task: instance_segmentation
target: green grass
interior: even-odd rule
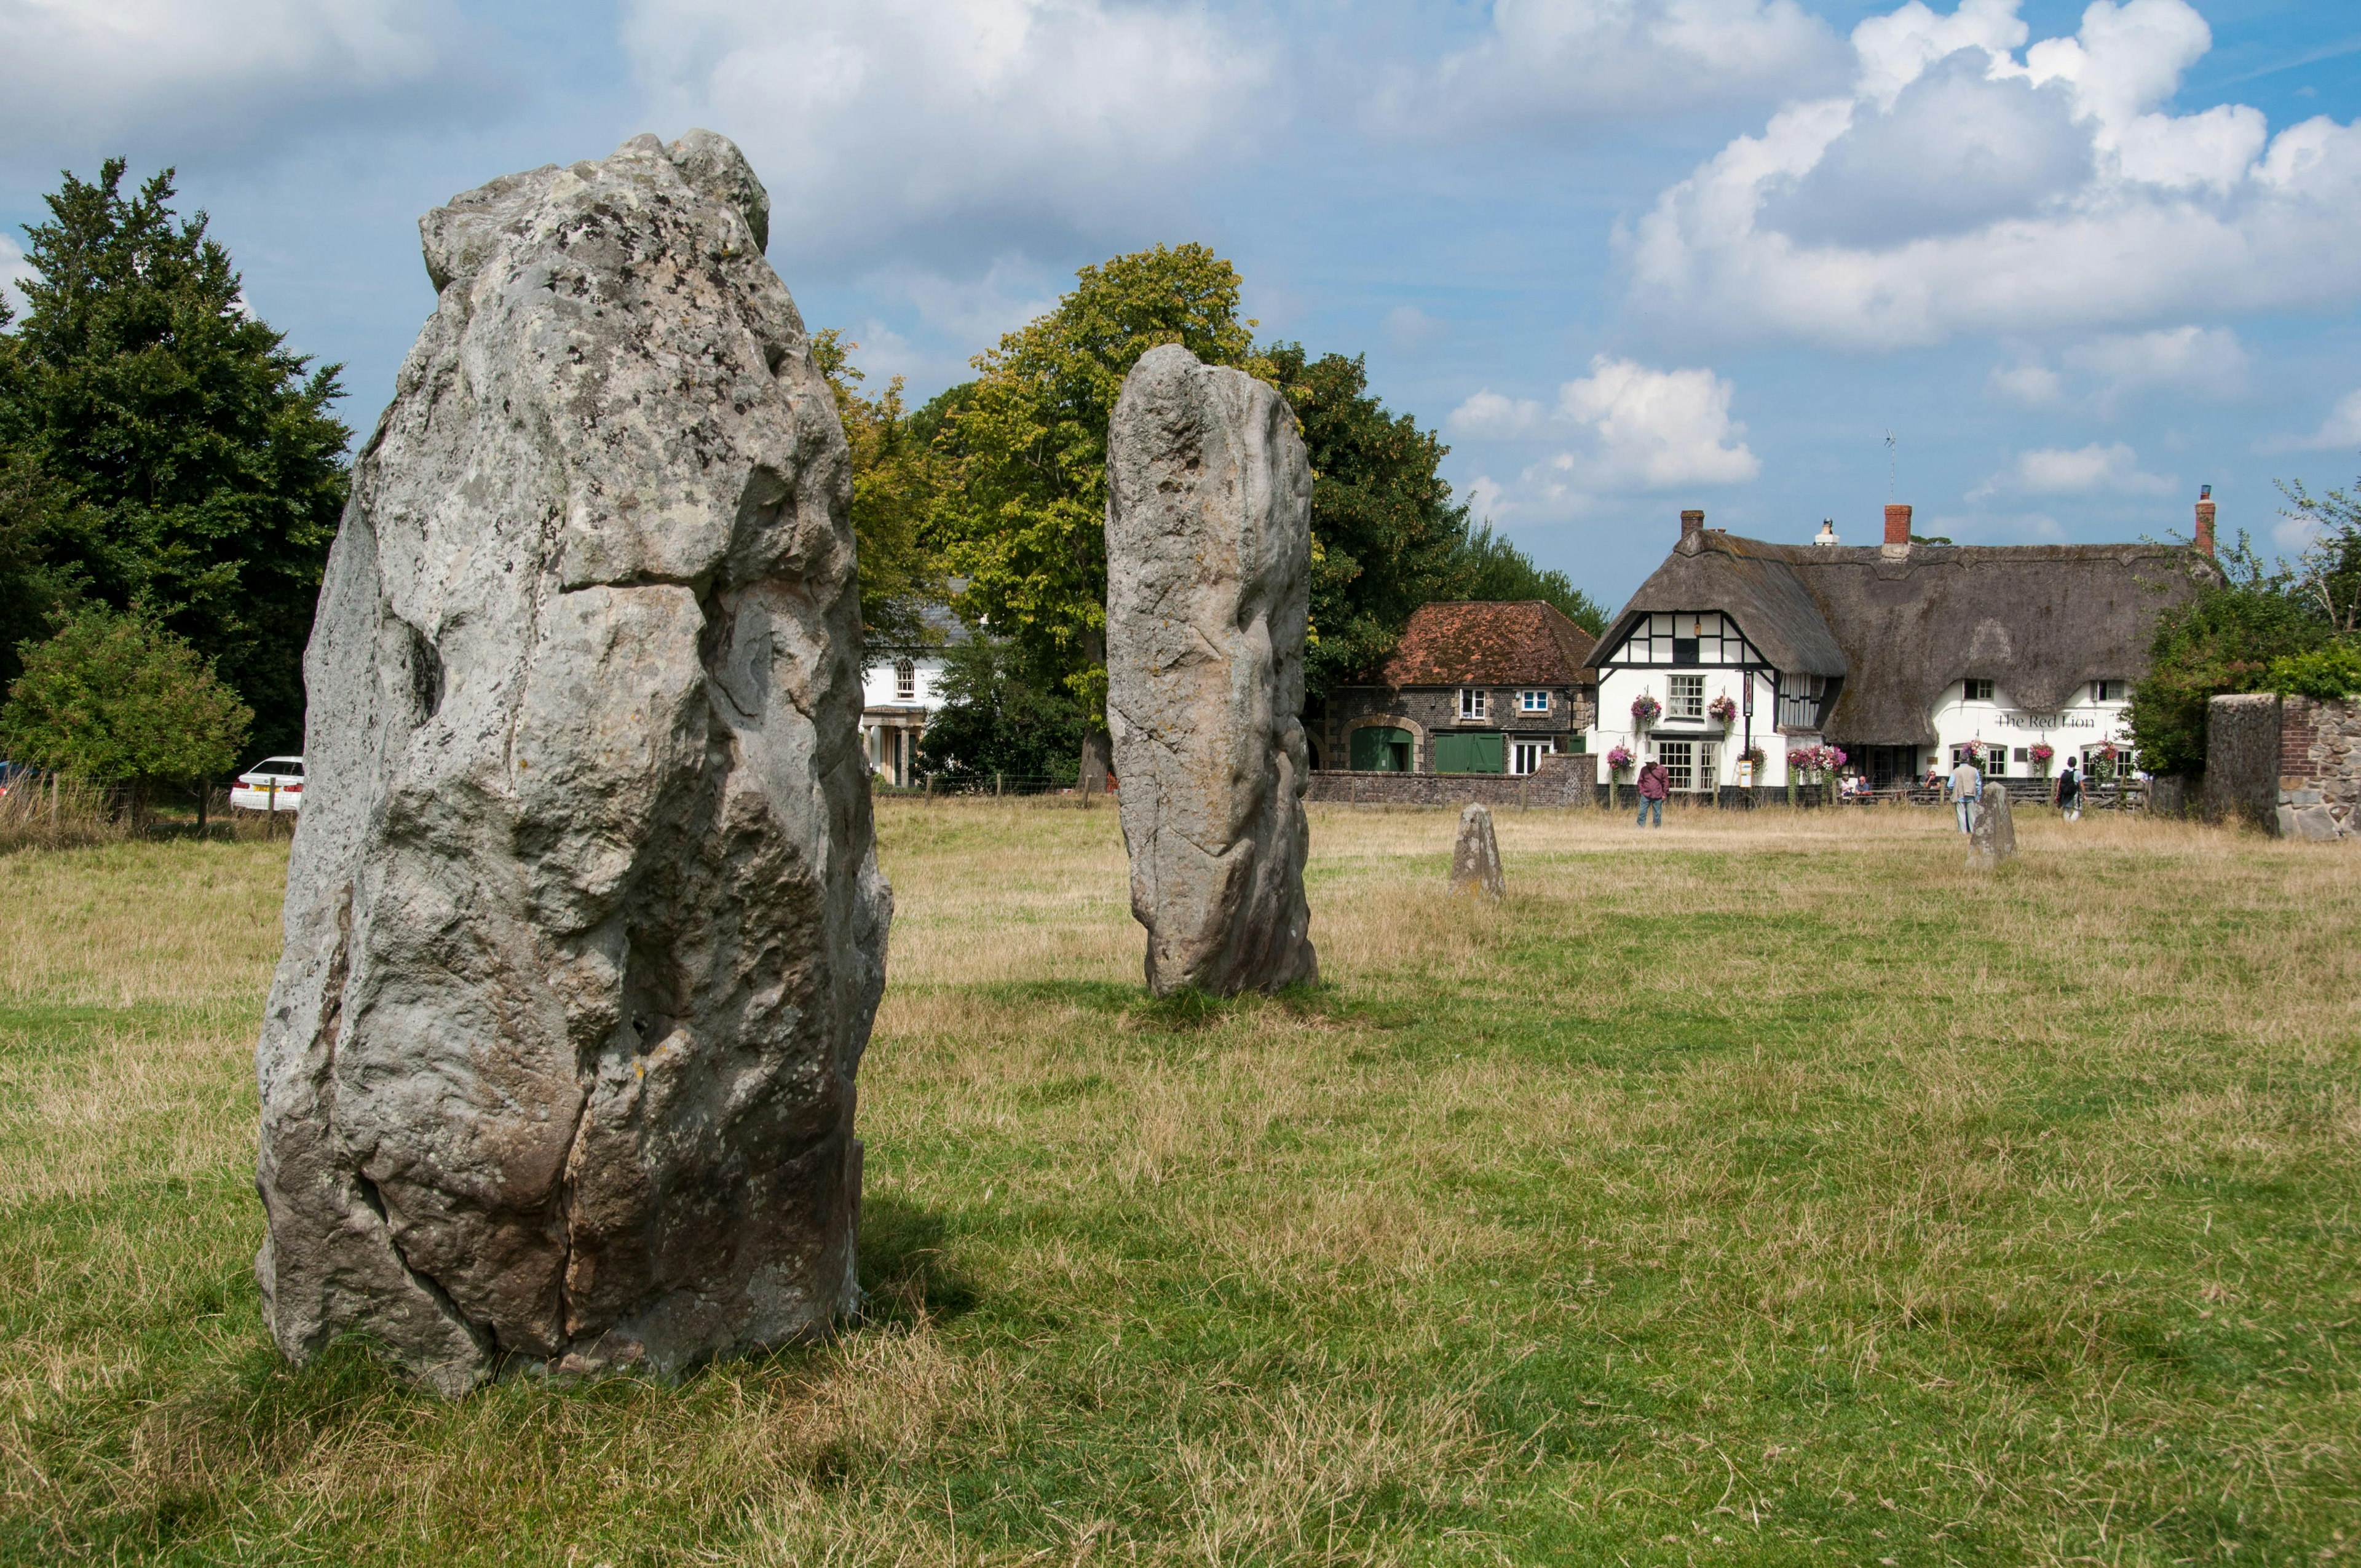
[[[629,1564],[935,1563],[2308,1563],[2361,1559],[2361,855],[2167,824],[2024,817],[2021,860],[1978,875],[1935,813],[1676,815],[1661,835],[1595,813],[1503,815],[1504,907],[1444,897],[1452,814],[1316,812],[1311,887],[1323,982],[1278,998],[1146,1000],[1114,812],[893,802],[881,808],[881,849],[898,902],[888,996],[862,1075],[868,1321],[833,1344],[712,1367],[682,1384],[505,1382],[455,1404],[412,1391],[352,1346],[291,1371],[270,1351],[255,1299],[251,1042],[272,959],[283,844],[156,844],[0,857],[0,1561]]]

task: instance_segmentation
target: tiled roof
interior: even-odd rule
[[[1420,685],[1567,685],[1580,684],[1596,640],[1555,608],[1543,601],[1428,603],[1414,611],[1397,647],[1379,671],[1378,683],[1390,687]]]

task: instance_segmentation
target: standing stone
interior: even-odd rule
[[[1991,869],[2013,857],[2016,850],[2011,805],[2006,788],[1988,780],[1981,794],[1971,823],[1968,865],[1971,869]]]
[[[876,867],[858,726],[861,644],[846,442],[793,302],[762,255],[768,198],[733,144],[701,130],[669,147],[642,135],[607,159],[504,177],[422,219],[426,267],[441,296],[357,466],[306,656],[308,785],[285,898],[285,944],[258,1047],[265,1244],[257,1264],[273,1337],[299,1363],[346,1331],[366,1333],[438,1391],[463,1392],[511,1356],[572,1373],[632,1364],[668,1376],[710,1356],[815,1336],[858,1304],[853,1249],[861,1171],[853,1079],[881,991],[891,895]]]
[[[1482,896],[1497,902],[1505,897],[1504,879],[1492,817],[1487,806],[1472,802],[1464,808],[1459,821],[1450,883],[1455,893]]]
[[[1300,721],[1308,605],[1312,475],[1292,410],[1274,389],[1236,369],[1203,366],[1178,345],[1144,355],[1128,376],[1109,430],[1107,663],[1120,817],[1130,858],[1134,915],[1148,928],[1147,984],[1159,996],[1185,986],[1221,995],[1312,980],[1317,972],[1302,881],[1309,835],[1301,800],[1309,781],[1308,745]]]

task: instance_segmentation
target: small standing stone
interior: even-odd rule
[[[1312,472],[1292,410],[1272,388],[1235,368],[1204,366],[1179,345],[1147,353],[1129,374],[1109,425],[1107,699],[1136,917],[1148,928],[1147,982],[1156,995],[1190,986],[1220,996],[1317,978],[1302,878],[1309,840],[1302,799],[1309,782],[1308,744],[1300,720],[1308,607]]]
[[[1988,783],[1981,794],[1970,838],[1969,868],[1989,870],[2012,858],[2017,850],[2009,795],[2004,786]]]
[[[1456,894],[1482,896],[1494,902],[1505,898],[1504,878],[1492,817],[1488,807],[1477,802],[1465,806],[1459,821],[1451,877],[1452,889]]]

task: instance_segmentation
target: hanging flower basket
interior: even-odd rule
[[[1631,713],[1636,727],[1644,728],[1653,724],[1662,713],[1661,704],[1650,693],[1643,691],[1631,704]]]
[[[1626,747],[1618,744],[1607,753],[1606,760],[1611,773],[1620,773],[1630,770],[1635,760],[1634,754]]]
[[[1732,727],[1740,714],[1737,702],[1725,692],[1719,695],[1708,705],[1708,713],[1726,730]]]

